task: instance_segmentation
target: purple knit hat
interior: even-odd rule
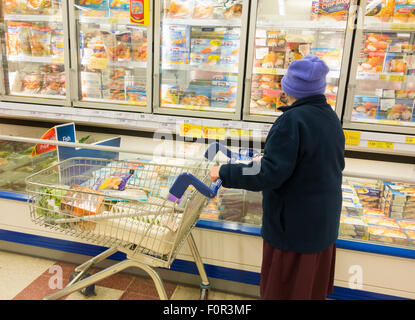
[[[294,60],[290,65],[286,73],[281,82],[282,88],[283,91],[297,99],[309,96],[325,93],[326,85],[326,76],[329,71],[329,69],[325,62],[316,56],[310,54],[303,58],[304,59]]]

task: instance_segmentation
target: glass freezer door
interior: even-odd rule
[[[246,0],[166,0],[156,2],[155,11],[159,33],[155,35],[155,56],[160,62],[155,64],[155,89],[160,93],[156,95],[155,104],[155,111],[159,113],[189,115],[228,119],[240,119],[244,65],[246,31],[248,4]]]
[[[1,44],[2,48],[2,77],[3,87],[1,99],[9,101],[69,105],[69,66],[68,33],[67,25],[66,2],[59,0],[30,0],[26,1],[18,0],[2,0],[2,16],[4,40]]]
[[[247,74],[245,86],[244,113],[244,119],[271,122],[275,121],[275,117],[280,115],[279,107],[287,105],[287,98],[281,88],[281,80],[291,62],[300,59],[309,54],[313,54],[324,60],[331,70],[327,76],[327,86],[326,93],[327,101],[341,117],[341,112],[347,69],[347,60],[350,49],[351,32],[346,32],[347,24],[353,1],[301,0],[292,1],[284,0],[253,0],[250,13],[251,19],[248,49]]]
[[[104,0],[96,1],[70,0],[71,16],[71,38],[78,40],[72,54],[72,61],[76,69],[74,70],[77,89],[74,93],[74,105],[82,107],[131,111],[151,112],[151,94],[152,58],[151,46],[152,40],[152,32],[151,27],[130,23],[130,0],[116,0],[112,1]]]
[[[368,130],[401,133],[410,133],[415,134],[415,113],[414,109],[415,95],[415,1],[393,1],[365,0],[363,4],[366,9],[360,12],[358,23],[360,27],[357,31],[349,83],[349,89],[347,99],[347,108],[344,121],[344,126],[351,129]]]

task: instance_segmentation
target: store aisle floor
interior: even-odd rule
[[[0,300],[40,300],[45,296],[59,290],[59,287],[65,286],[69,282],[70,276],[77,265],[73,264],[58,262],[51,260],[2,251],[0,251]],[[135,276],[123,273],[119,273],[105,279],[95,284],[95,296],[86,297],[79,292],[71,293],[64,299],[71,300],[154,300],[159,299],[154,283],[151,279]],[[164,282],[166,291],[170,299],[175,300],[195,300],[199,299],[199,288],[186,286],[169,282]],[[251,300],[252,298],[230,294],[213,290],[209,291],[209,299],[214,300]],[[91,268],[89,272],[94,273],[100,270]]]

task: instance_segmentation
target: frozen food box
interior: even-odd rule
[[[120,18],[129,18],[130,16],[130,0],[109,0],[109,7],[110,15],[111,17]]]
[[[317,56],[321,59],[326,63],[330,70],[340,70],[342,54],[342,50],[341,49],[333,48],[313,48],[310,53]]]
[[[387,52],[385,57],[383,71],[385,73],[391,73],[395,74],[404,75],[407,73],[407,62],[406,53]]]
[[[339,0],[313,0],[312,5],[311,20],[326,20],[326,19],[339,21],[343,21],[347,20],[348,13],[350,4],[349,1]]]
[[[386,54],[385,52],[379,52],[375,51],[377,52],[361,52],[359,58],[357,72],[360,73],[380,73],[383,71],[384,61]]]
[[[354,100],[354,104],[352,114],[352,118],[359,119],[375,119],[376,117],[379,106],[379,98],[377,97],[363,96],[356,95]]]
[[[127,101],[129,104],[138,105],[146,105],[147,100],[146,91],[146,87],[143,85],[128,85],[126,88],[126,97]]]
[[[398,23],[414,23],[415,21],[415,4],[396,4],[395,7],[393,18],[393,22]]]
[[[381,99],[380,104],[379,110],[377,116],[378,119],[396,120],[401,121],[411,121],[412,116],[413,112],[413,108],[414,100],[404,99]]]
[[[161,89],[161,105],[179,104],[180,90],[179,86],[175,85],[170,85],[162,84]]]
[[[380,227],[374,226],[369,226],[368,228],[369,236],[369,240],[373,241],[377,241],[385,243],[392,244],[405,245],[407,242],[407,237],[401,229],[395,228]]]
[[[380,209],[370,208],[363,208],[363,215],[374,216],[381,217],[385,217],[385,215],[384,211]]]
[[[194,3],[193,14],[193,18],[198,19],[209,19],[213,18],[213,11],[215,6],[215,2],[211,0],[195,0]]]
[[[399,224],[397,223],[395,219],[386,217],[376,216],[364,215],[363,218],[362,218],[365,223],[371,226],[378,226],[394,228],[400,228]]]
[[[222,41],[218,39],[192,39],[191,44],[190,63],[193,65],[216,65],[220,59]]]
[[[387,52],[391,42],[391,38],[394,34],[386,33],[367,33],[365,38],[364,47],[364,51],[367,52]]]
[[[410,220],[398,219],[397,222],[401,228],[401,229],[414,231],[415,233],[415,220]]]
[[[405,235],[406,233],[407,239],[407,244],[410,245],[415,246],[415,231],[411,230],[404,230]]]
[[[187,88],[187,89],[183,91],[182,95],[180,97],[180,104],[184,105],[201,106],[210,106],[211,92],[211,88],[206,86],[202,86],[192,85]]]
[[[179,64],[189,64],[190,56],[190,27],[188,26],[167,25],[163,25],[162,46],[162,60],[164,63]]]
[[[400,204],[402,205],[411,204],[415,203],[415,187],[414,185],[404,184],[388,184],[387,186],[386,184],[384,195],[386,199],[387,200],[394,203],[395,204]]]
[[[25,22],[7,22],[6,44],[7,46],[7,54],[12,56],[21,55],[31,56],[30,33],[30,29],[32,28],[32,24]]]
[[[100,73],[88,72],[81,72],[81,86],[82,98],[89,98],[100,99],[101,97],[101,87],[102,89],[101,77]]]
[[[176,19],[179,18],[190,18],[192,17],[193,9],[193,0],[170,0],[167,11],[167,17]]]
[[[289,65],[295,60],[304,58],[306,56],[311,53],[311,47],[312,49],[311,43],[289,42],[287,42],[286,49],[285,61],[284,68],[288,68]]]
[[[347,238],[367,240],[368,238],[368,227],[366,223],[358,216],[352,216],[345,214],[341,214],[340,217],[339,236]]]
[[[234,108],[236,105],[237,81],[237,77],[235,76],[216,75],[212,78],[211,95],[211,106],[221,108]]]
[[[109,5],[108,0],[96,0],[92,1],[88,0],[78,0],[76,8],[78,9],[79,13],[79,15],[83,16],[94,17],[105,17],[109,16]]]
[[[368,0],[366,10],[366,15],[365,20],[368,22],[388,22],[391,20],[394,13],[395,4],[395,0]]]

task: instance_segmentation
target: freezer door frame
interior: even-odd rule
[[[153,87],[152,77],[153,55],[152,51],[153,33],[153,11],[154,5],[152,0],[149,1],[150,5],[150,26],[142,28],[147,28],[147,60],[145,70],[146,68],[146,96],[147,106],[137,106],[130,104],[126,104],[108,103],[104,101],[84,101],[79,98],[80,88],[80,61],[79,57],[80,39],[78,25],[82,22],[78,22],[75,6],[75,0],[68,0],[69,4],[69,8],[68,12],[71,18],[69,19],[70,31],[70,38],[74,39],[71,43],[71,58],[72,66],[70,71],[71,75],[71,81],[75,84],[71,93],[71,100],[74,107],[119,111],[141,113],[152,113],[152,103]],[[108,24],[118,22],[117,18],[108,17],[102,20],[108,20]],[[120,25],[124,25],[123,23],[119,23]],[[93,21],[94,17],[90,19]]]
[[[70,80],[70,60],[69,39],[68,6],[68,0],[62,0],[61,15],[61,21],[64,32],[64,61],[66,94],[64,99],[55,98],[47,98],[24,96],[6,94],[6,86],[5,81],[6,77],[4,68],[7,63],[6,36],[5,38],[6,30],[6,23],[4,17],[4,11],[2,18],[4,26],[1,31],[1,37],[4,41],[1,41],[1,47],[2,61],[1,70],[0,93],[0,100],[2,101],[24,103],[30,104],[51,105],[70,107],[71,105],[71,100],[72,84]],[[49,22],[60,22],[52,20]],[[30,20],[21,20],[25,22]]]
[[[254,115],[250,114],[250,109],[251,91],[253,71],[255,40],[257,25],[257,10],[260,0],[251,0],[249,31],[247,56],[244,99],[243,112],[243,120],[250,121],[273,123],[279,116],[263,115]],[[339,83],[337,95],[335,111],[340,120],[343,112],[348,76],[348,70],[350,58],[350,53],[352,49],[354,22],[356,16],[357,4],[356,6],[357,0],[351,0],[348,17],[345,28],[344,43],[342,58],[340,69]]]
[[[176,108],[166,108],[160,107],[160,95],[161,85],[160,81],[161,77],[161,49],[162,9],[161,0],[155,0],[154,13],[154,61],[159,61],[154,64],[154,72],[153,77],[154,83],[153,87],[155,92],[153,102],[153,111],[155,114],[174,115],[196,117],[235,120],[241,120],[242,107],[244,87],[245,65],[245,57],[247,41],[247,29],[250,0],[243,0],[243,5],[241,19],[240,49],[238,66],[238,89],[237,94],[236,107],[234,112],[229,112],[197,110],[192,110]],[[191,71],[191,66],[189,63],[189,68]]]
[[[356,29],[353,49],[353,54],[351,55],[349,76],[346,95],[344,104],[343,127],[345,129],[357,130],[369,132],[380,132],[402,134],[415,134],[415,126],[405,126],[381,124],[362,122],[352,122],[352,113],[355,93],[358,85],[357,74],[358,60],[360,53],[360,48],[365,30],[371,31],[368,29],[364,29],[364,22],[365,16],[360,9],[357,18],[357,27]],[[366,8],[367,0],[361,0],[360,3],[361,8]],[[387,32],[391,30],[380,30],[378,32]],[[393,30],[397,32],[401,31],[404,32],[407,30]],[[409,31],[415,33],[414,29]]]

